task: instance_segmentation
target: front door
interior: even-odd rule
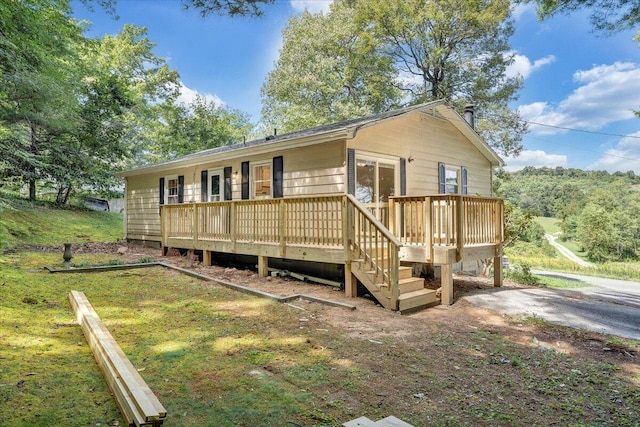
[[[363,155],[356,155],[356,179],[355,196],[358,201],[366,206],[376,218],[388,228],[388,198],[397,194],[397,188],[399,168],[399,160]]]

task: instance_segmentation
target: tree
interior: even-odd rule
[[[155,143],[148,147],[150,160],[155,161],[165,160],[207,149],[228,145],[242,141],[252,127],[248,115],[236,110],[217,105],[213,102],[199,96],[194,101],[188,104],[166,104],[162,110],[162,124],[158,128],[154,138]]]
[[[522,86],[521,78],[508,78],[505,73],[506,67],[512,63],[513,59],[508,40],[513,31],[510,15],[510,2],[506,0],[472,0],[463,2],[455,0],[430,1],[422,0],[361,0],[356,3],[359,18],[367,27],[371,39],[382,44],[384,53],[391,58],[398,72],[400,87],[408,96],[410,103],[414,104],[439,99],[444,99],[454,104],[461,112],[465,104],[476,105],[478,129],[486,141],[506,155],[517,155],[521,150],[521,136],[527,127],[519,118],[518,113],[510,110],[508,104],[517,98],[517,92]]]
[[[201,16],[205,17],[212,14],[217,15],[222,15],[226,13],[230,16],[260,16],[264,13],[260,6],[274,3],[275,0],[184,0],[185,8],[189,9],[192,8],[200,11]]]
[[[515,99],[522,82],[520,78],[507,78],[504,72],[513,59],[507,40],[513,31],[509,18],[509,0],[438,1],[414,0],[336,0],[328,14],[305,14],[291,19],[284,33],[284,43],[279,60],[263,87],[263,113],[267,120],[280,119],[292,127],[301,128],[380,111],[403,105],[412,105],[442,98],[455,105],[461,113],[465,104],[476,104],[478,130],[487,141],[506,155],[516,155],[521,149],[521,135],[527,129],[516,113],[509,110],[508,104]]]
[[[546,19],[554,15],[561,13],[570,13],[580,9],[591,9],[591,24],[599,31],[613,32],[636,27],[640,22],[640,0],[533,0],[536,3],[538,15],[540,19]],[[527,2],[532,0],[525,0]]]
[[[29,186],[29,198],[36,199],[36,180],[47,176],[57,159],[52,156],[59,151],[56,146],[56,137],[65,134],[73,125],[77,107],[78,83],[81,79],[81,65],[78,53],[82,45],[81,28],[68,16],[69,8],[66,0],[34,0],[27,2],[5,2],[0,10],[0,123],[2,144],[7,155],[0,171],[3,176],[20,176]]]
[[[399,92],[395,86],[395,71],[390,59],[382,54],[377,45],[359,31],[355,18],[356,10],[345,3],[338,1],[332,5],[331,10],[327,15],[305,13],[290,19],[283,31],[283,47],[273,71],[269,73],[262,88],[263,105],[262,112],[264,126],[271,129],[276,128],[282,132],[297,130],[385,111],[400,104]]]

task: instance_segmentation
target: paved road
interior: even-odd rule
[[[586,267],[591,267],[595,266],[592,263],[585,261],[576,255],[571,251],[562,245],[557,242],[558,234],[550,234],[546,233],[545,237],[553,247],[559,251],[561,255],[567,258],[573,262],[579,265]]]
[[[536,315],[552,323],[640,340],[640,283],[636,282],[533,270],[531,273],[580,281],[588,283],[589,287],[566,290],[539,288],[522,289],[504,288],[497,288],[486,290],[464,297],[467,301],[482,307],[511,315]]]

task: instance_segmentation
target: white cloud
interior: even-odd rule
[[[625,172],[632,170],[637,174],[640,174],[640,130],[620,140],[616,146],[606,151],[602,157],[591,164],[586,168],[592,170],[606,170],[609,172],[614,172],[618,171]]]
[[[182,82],[180,82],[180,94],[176,101],[179,104],[190,104],[198,95],[208,101],[213,103],[217,106],[222,106],[226,104],[217,96],[218,95],[205,93],[200,93],[196,90],[188,87]]]
[[[294,11],[299,12],[303,12],[306,10],[310,13],[316,13],[321,12],[326,14],[330,11],[330,6],[333,2],[333,0],[290,0],[290,4]]]
[[[527,166],[540,167],[546,166],[549,167],[565,166],[567,163],[567,155],[549,154],[541,150],[524,150],[517,158],[510,157],[505,159],[506,163],[505,170],[510,171],[516,171],[522,169]]]
[[[588,70],[580,70],[574,73],[574,81],[580,85],[564,100],[555,106],[545,102],[538,102],[521,106],[519,110],[522,118],[528,121],[554,126],[588,130],[598,130],[611,123],[630,119],[635,117],[632,110],[637,109],[640,104],[640,65],[628,62],[617,62],[610,65],[598,65]],[[530,130],[531,134],[553,134],[565,132],[560,129],[531,125]]]
[[[525,79],[534,71],[544,66],[554,62],[556,59],[554,55],[550,55],[536,60],[532,62],[528,57],[516,53],[514,56],[514,62],[509,66],[507,68],[505,73],[507,77],[515,77],[519,75]]]
[[[512,3],[512,11],[511,16],[517,21],[526,13],[530,12],[536,15],[535,4],[531,3],[517,3],[514,7]]]

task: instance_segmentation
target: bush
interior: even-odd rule
[[[508,270],[505,275],[509,279],[515,282],[526,285],[531,286],[536,286],[540,285],[539,279],[531,273],[531,265],[524,263],[514,265],[512,269]]]

